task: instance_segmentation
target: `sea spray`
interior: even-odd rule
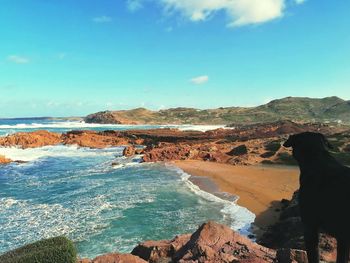
[[[122,157],[122,147],[102,149],[93,149],[59,145],[32,149],[0,148],[0,154],[5,154],[14,159],[26,159],[28,163],[5,165],[0,171],[0,224],[1,228],[0,245],[0,253],[39,239],[64,234],[76,242],[80,256],[92,258],[99,254],[116,251],[129,252],[139,242],[146,240],[169,239],[178,234],[194,232],[200,224],[209,220],[214,220],[231,226],[235,229],[241,229],[252,222],[253,216],[250,212],[226,200],[200,190],[187,179],[188,175],[161,164],[139,163],[140,157],[130,158]]]

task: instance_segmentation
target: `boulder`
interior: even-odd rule
[[[177,262],[188,263],[193,262],[202,263],[206,262],[210,263],[249,262],[273,262],[276,258],[276,251],[257,244],[235,232],[226,226],[211,221],[202,225],[196,232],[191,235],[185,235],[179,236],[170,241],[150,241],[142,243],[132,251],[132,254],[139,256],[151,263],[162,262]]]
[[[240,145],[234,148],[229,152],[227,154],[231,156],[238,156],[247,154],[248,152],[247,146],[243,144],[244,145]]]
[[[173,257],[189,240],[191,236],[190,234],[183,234],[185,235],[180,235],[169,241],[168,240],[154,241],[148,241],[141,243],[136,247],[135,247],[131,253],[138,256],[143,259],[151,263],[155,263],[160,261],[165,262],[171,261]]]
[[[124,148],[123,152],[123,156],[127,157],[131,157],[135,155],[136,151],[136,149],[132,146],[128,146]]]

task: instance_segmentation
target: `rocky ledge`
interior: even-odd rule
[[[218,129],[205,132],[193,131],[181,131],[177,129],[162,129],[115,131],[72,131],[62,134],[45,131],[39,131],[23,133],[17,133],[0,138],[0,146],[7,147],[13,147],[29,148],[60,144],[69,145],[77,145],[82,147],[101,148],[116,146],[129,146],[124,152],[125,156],[131,157],[135,154],[143,154],[143,161],[148,162],[183,160],[202,160],[222,163],[247,165],[252,164],[295,164],[290,151],[280,146],[288,135],[305,131],[312,131],[325,133],[334,146],[334,156],[344,163],[350,164],[349,154],[350,150],[350,131],[348,126],[331,126],[323,124],[301,124],[288,121],[277,121],[279,122],[241,126],[231,129]],[[138,147],[134,147],[140,145],[147,146],[141,151]]]
[[[153,241],[147,241],[140,244],[134,248],[131,254],[117,254],[117,253],[100,256],[92,260],[86,259],[81,259],[79,263],[107,263],[116,262],[141,263],[145,262],[156,263],[169,263],[173,262],[186,263],[233,263],[237,262],[248,263],[264,263],[281,262],[285,263],[300,262],[300,263],[307,262],[305,252],[300,250],[288,249],[272,249],[265,247],[253,242],[247,238],[242,236],[228,227],[211,221],[202,225],[191,236],[190,234],[180,235],[171,240]]]

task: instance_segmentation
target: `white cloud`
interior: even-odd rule
[[[295,3],[298,4],[302,4],[307,0],[295,0]]]
[[[283,16],[283,13],[285,5],[284,0],[157,0],[164,4],[165,10],[169,13],[173,13],[177,12],[186,18],[192,21],[203,21],[209,18],[217,12],[220,11],[224,11],[227,15],[229,19],[228,26],[240,26],[250,24],[254,24],[266,22]]]
[[[135,11],[143,7],[145,2],[156,2],[162,6],[166,15],[180,14],[183,17],[191,21],[204,21],[209,19],[218,12],[224,12],[228,19],[227,26],[234,27],[252,24],[257,24],[267,22],[278,18],[283,17],[287,1],[295,1],[295,3],[300,4],[307,0],[147,0],[127,0],[127,6],[130,11]]]
[[[100,17],[95,17],[91,20],[93,20],[93,22],[98,23],[107,23],[112,21],[112,18],[108,16],[98,16]]]
[[[30,62],[30,59],[26,57],[17,55],[11,55],[7,57],[7,60],[14,63],[19,64],[26,64]]]
[[[200,76],[192,78],[190,81],[192,84],[199,85],[207,83],[209,81],[209,77],[205,75],[201,76]]]
[[[126,2],[128,10],[132,12],[136,11],[142,8],[143,6],[141,0],[127,0],[127,4]]]

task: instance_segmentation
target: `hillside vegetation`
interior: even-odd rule
[[[228,107],[222,108],[201,110],[192,108],[173,108],[164,110],[154,111],[143,108],[139,108],[131,110],[109,111],[105,111],[91,114],[84,118],[85,122],[90,123],[117,124],[227,124],[244,124],[251,123],[272,122],[280,120],[288,120],[300,122],[340,122],[350,124],[350,101],[346,101],[337,97],[328,97],[320,99],[313,98],[291,97],[274,100],[266,104],[255,107]]]

